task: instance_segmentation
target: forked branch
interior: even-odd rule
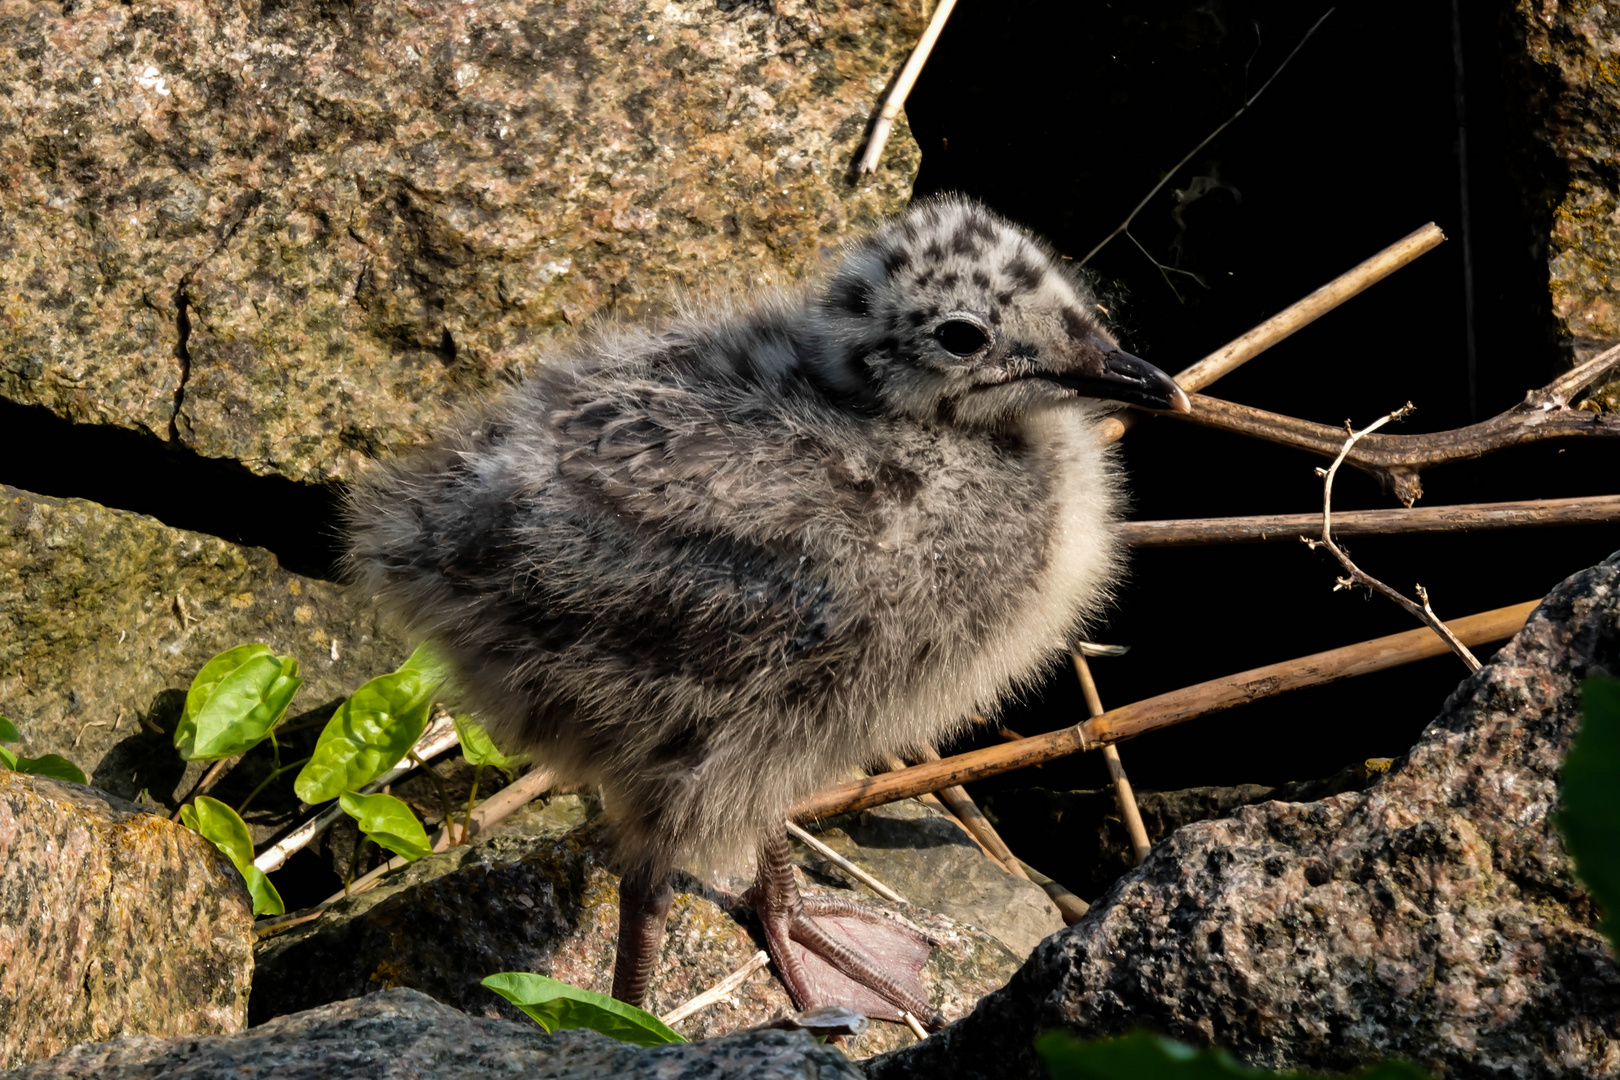
[[[1420,606],[1378,579],[1366,574],[1333,539],[1331,502],[1333,482],[1339,468],[1359,441],[1382,426],[1405,417],[1415,408],[1409,401],[1405,406],[1386,415],[1358,432],[1346,424],[1349,434],[1331,467],[1316,470],[1323,478],[1323,507],[1320,539],[1300,537],[1313,551],[1320,546],[1326,547],[1346,571],[1346,576],[1336,579],[1334,591],[1362,586],[1383,595],[1405,609],[1440,635],[1471,671],[1478,671],[1482,664],[1432,610],[1425,587],[1417,584],[1416,591],[1423,602]]]
[[[1575,409],[1570,403],[1582,391],[1620,365],[1620,346],[1614,347],[1580,365],[1543,388],[1529,392],[1519,405],[1480,423],[1447,431],[1416,435],[1373,435],[1358,441],[1345,462],[1374,477],[1409,508],[1422,495],[1420,470],[1543,440],[1576,437],[1620,438],[1620,416]],[[1188,414],[1165,414],[1334,458],[1343,449],[1344,437],[1340,429],[1192,393],[1193,410]]]

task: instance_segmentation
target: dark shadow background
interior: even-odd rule
[[[1137,218],[1130,234],[1112,241],[1088,266],[1127,347],[1173,373],[1429,220],[1440,224],[1448,242],[1215,385],[1208,393],[1320,422],[1364,424],[1411,399],[1419,409],[1400,431],[1443,430],[1500,412],[1568,366],[1548,313],[1544,209],[1519,193],[1540,163],[1511,123],[1494,4],[1442,0],[1341,2],[1261,98],[1168,184]],[[917,193],[967,192],[1043,234],[1077,260],[1102,239],[1182,156],[1229,116],[1271,75],[1329,4],[1228,0],[1128,3],[965,0],[955,12],[907,105],[924,157]],[[1100,640],[1134,647],[1126,658],[1092,662],[1105,705],[1118,705],[1205,679],[1413,627],[1408,616],[1384,600],[1331,592],[1336,566],[1327,555],[1292,543],[1140,552]],[[1121,746],[1133,782],[1148,789],[1321,778],[1354,761],[1404,753],[1465,672],[1450,656],[1195,721]],[[1320,510],[1317,458],[1160,418],[1131,433],[1122,446],[1139,519]],[[1446,618],[1541,596],[1560,580],[1620,549],[1620,528],[1608,526],[1359,541],[1352,550],[1361,566],[1402,590],[1421,580]],[[1425,504],[1612,493],[1619,456],[1612,446],[1544,445],[1424,473]],[[1084,709],[1072,671],[1061,669],[1036,698],[1009,708],[1004,722],[1026,735],[1074,723]],[[975,785],[981,798],[1010,786],[1101,787],[1107,780],[1100,757],[1088,755]],[[1344,473],[1334,489],[1342,509],[1397,506],[1363,475]],[[1198,274],[1161,274],[1153,260]],[[1464,164],[1470,214],[1463,220]]]

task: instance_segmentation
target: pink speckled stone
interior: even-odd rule
[[[1383,1057],[1401,1055],[1443,1076],[1538,1077],[1611,1076],[1620,1071],[1620,973],[1553,824],[1560,766],[1579,721],[1579,684],[1590,675],[1620,675],[1620,554],[1561,583],[1486,668],[1463,681],[1405,759],[1375,786],[1312,803],[1271,802],[1242,808],[1233,818],[1185,826],[1157,846],[1146,863],[1120,880],[1075,926],[1045,941],[1006,988],[982,1001],[972,1016],[933,1039],[867,1066],[872,1080],[923,1074],[938,1079],[1028,1074],[1034,1033],[1060,1025],[1090,1038],[1146,1025],[1190,1042],[1225,1046],[1248,1062],[1273,1068],[1346,1069]],[[1311,723],[1355,723],[1344,716],[1311,718]]]
[[[239,874],[211,843],[183,827],[89,788],[0,770],[0,1063],[0,1068],[20,1065],[74,1045],[129,1035],[221,1034],[243,1027],[253,966],[251,905]]]

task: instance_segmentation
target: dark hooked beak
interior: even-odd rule
[[[1073,372],[1055,376],[1056,381],[1088,397],[1107,400],[1115,400],[1151,409],[1186,413],[1191,411],[1190,401],[1173,379],[1160,369],[1135,356],[1110,346],[1103,357],[1100,373],[1092,374]]]

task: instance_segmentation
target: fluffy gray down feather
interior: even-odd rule
[[[1113,345],[1084,286],[1039,241],[972,202],[950,199],[922,204],[850,248],[833,274],[800,290],[638,331],[605,329],[540,362],[526,379],[464,415],[434,448],[374,469],[349,495],[347,559],[358,588],[453,658],[461,704],[475,708],[503,748],[529,751],[561,776],[602,789],[624,861],[666,869],[687,859],[735,867],[799,799],[872,763],[944,739],[1038,678],[1103,602],[1117,571],[1118,472],[1094,435],[1096,408],[1041,373],[1084,367]],[[973,355],[960,356],[963,321],[987,338]]]

